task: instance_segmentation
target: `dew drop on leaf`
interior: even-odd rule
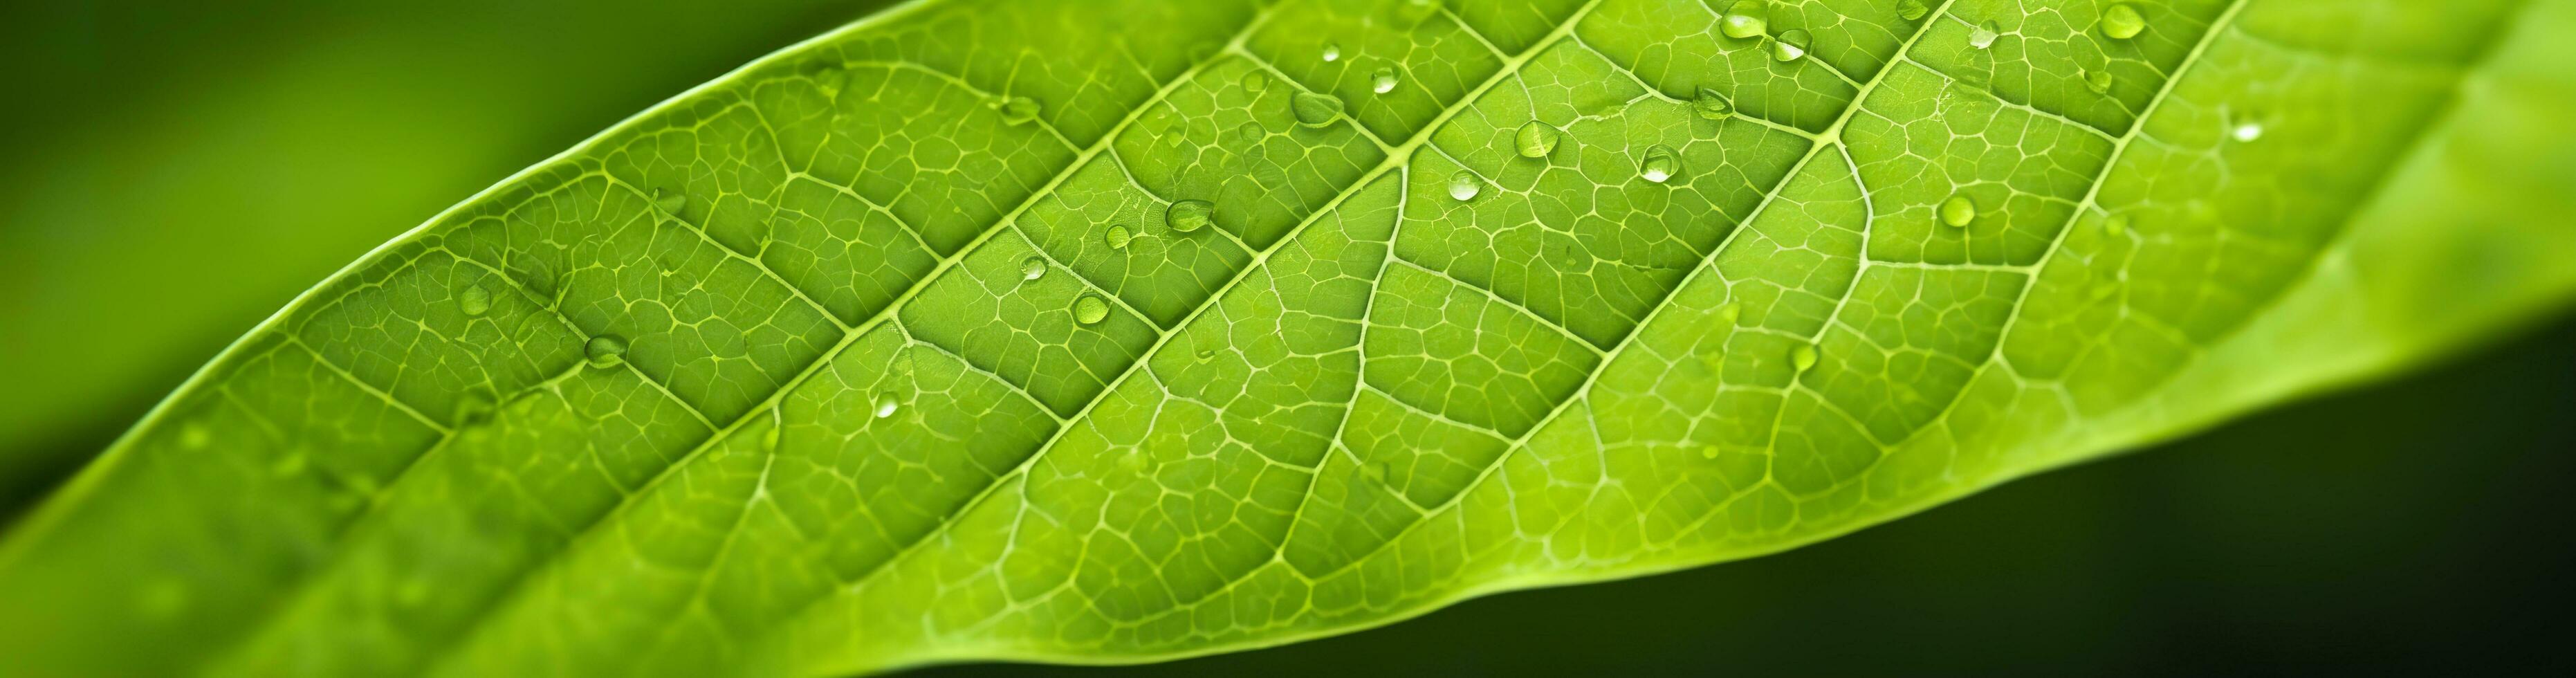
[[[1968,33],[1968,44],[1973,48],[1981,50],[1990,48],[1998,39],[2001,33],[1999,25],[1994,20],[1989,20],[1980,24]]]
[[[1819,359],[1818,352],[1813,344],[1800,344],[1792,350],[1791,359],[1794,372],[1803,373],[1813,368]]]
[[[2104,221],[2103,228],[2106,234],[2115,236],[2123,234],[2129,227],[2131,218],[2124,214],[2110,216]]]
[[[892,417],[900,408],[900,401],[893,392],[880,392],[875,399],[873,414],[877,418],[882,419]]]
[[[1114,250],[1124,250],[1132,239],[1132,233],[1124,225],[1112,225],[1104,232],[1104,239],[1107,245]]]
[[[1073,303],[1072,310],[1076,320],[1083,325],[1097,324],[1106,318],[1109,310],[1106,302],[1096,295],[1087,294],[1080,297]]]
[[[1900,17],[1908,21],[1920,20],[1929,13],[1929,7],[1920,0],[1902,0],[1896,5]]]
[[[1213,224],[1213,205],[1210,201],[1193,199],[1175,202],[1167,208],[1165,215],[1166,225],[1173,230],[1181,232],[1192,232]]]
[[[1380,94],[1390,93],[1396,86],[1398,82],[1398,72],[1392,67],[1382,67],[1372,72],[1372,92]]]
[[[603,368],[614,367],[623,363],[623,356],[628,348],[625,340],[614,334],[603,334],[591,338],[585,345],[586,359],[591,366]]]
[[[2239,142],[2252,142],[2260,139],[2266,131],[2262,122],[2250,116],[2240,116],[2232,116],[2228,132],[2230,137]]]
[[[1245,73],[1242,77],[1240,83],[1244,90],[1250,93],[1258,93],[1265,90],[1269,79],[1264,71],[1254,70]]]
[[[1292,112],[1299,123],[1310,127],[1323,126],[1331,123],[1343,111],[1343,102],[1338,98],[1328,95],[1301,92],[1292,98]]]
[[[2107,93],[2113,83],[2112,75],[2106,70],[2088,69],[2082,74],[2088,90],[2098,94]]]
[[[1481,179],[1471,172],[1466,170],[1460,170],[1449,177],[1447,188],[1448,193],[1454,200],[1465,201],[1475,198],[1481,191]]]
[[[1720,448],[1715,445],[1705,445],[1700,448],[1700,454],[1703,459],[1715,459],[1719,457],[1721,453]]]
[[[1732,116],[1733,108],[1732,103],[1714,88],[1700,87],[1692,101],[1693,112],[1699,117],[1710,120],[1722,120]]]
[[[1363,478],[1373,484],[1383,485],[1388,482],[1388,478],[1391,474],[1391,464],[1384,460],[1367,462],[1361,466]]]
[[[1542,158],[1550,155],[1559,143],[1561,132],[1552,126],[1531,120],[1520,126],[1516,132],[1514,140],[1517,153],[1523,158]]]
[[[2141,33],[2146,25],[2144,18],[2134,6],[2128,3],[2115,3],[2105,9],[2098,22],[2098,26],[2104,36],[2114,39],[2125,40],[2132,38]]]
[[[689,201],[686,193],[678,191],[668,191],[661,189],[655,189],[652,200],[656,208],[665,214],[676,215],[684,209]]]
[[[490,393],[480,390],[473,390],[465,393],[460,397],[454,407],[453,419],[459,427],[474,426],[487,422],[496,408],[496,400]]]
[[[479,285],[469,285],[459,292],[458,297],[459,310],[469,317],[481,316],[489,310],[491,298],[490,292]]]
[[[1324,62],[1334,62],[1339,60],[1342,54],[1340,46],[1334,42],[1327,42],[1322,46],[1321,57]]]
[[[1669,146],[1658,144],[1648,148],[1641,160],[1639,174],[1640,178],[1653,183],[1664,183],[1680,172],[1679,162],[1675,151]]]
[[[1724,35],[1734,38],[1750,38],[1764,35],[1767,31],[1767,3],[1763,0],[1741,0],[1730,5],[1721,18],[1720,27]]]
[[[997,109],[1001,111],[1003,119],[1006,123],[1015,125],[1025,123],[1035,119],[1040,114],[1040,105],[1034,100],[1023,95],[1000,100],[996,104]]]
[[[1972,199],[1964,194],[1954,194],[1940,203],[1937,209],[1938,217],[1943,224],[1953,227],[1966,227],[1977,217],[1978,207]]]
[[[1811,39],[1810,34],[1802,29],[1792,29],[1781,34],[1771,42],[1772,57],[1775,61],[1785,63],[1797,61],[1805,56]]]
[[[1021,265],[1021,274],[1024,281],[1034,281],[1043,277],[1046,271],[1046,265],[1044,259],[1038,256],[1031,256],[1024,259]]]
[[[1741,318],[1742,308],[1740,302],[1729,301],[1720,306],[1717,311],[1717,316],[1720,321],[1728,325],[1733,325]]]

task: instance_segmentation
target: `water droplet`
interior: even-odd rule
[[[1905,20],[1910,21],[1920,20],[1928,14],[1930,8],[1920,0],[1901,0],[1897,7],[1899,16]]]
[[[1365,462],[1360,469],[1364,479],[1371,483],[1382,485],[1387,483],[1391,473],[1391,464],[1384,460]]]
[[[1203,200],[1183,200],[1171,204],[1167,209],[1165,215],[1166,225],[1173,230],[1183,232],[1192,232],[1213,224],[1213,203]]]
[[[2087,88],[2094,93],[2101,94],[2107,93],[2113,83],[2112,75],[2106,70],[2088,69],[2082,74]]]
[[[1515,147],[1520,156],[1526,158],[1542,158],[1551,154],[1559,142],[1561,134],[1555,127],[1531,120],[1519,127],[1515,134]]]
[[[655,207],[665,214],[676,215],[684,209],[688,202],[688,196],[684,192],[655,189],[652,199]]]
[[[1703,459],[1715,459],[1719,457],[1721,453],[1720,448],[1715,445],[1706,445],[1701,447],[1700,454]]]
[[[1772,41],[1772,56],[1775,61],[1784,63],[1797,61],[1805,56],[1811,39],[1810,34],[1802,29],[1792,29],[1781,34]]]
[[[489,311],[491,296],[489,291],[478,285],[470,285],[459,292],[458,297],[459,310],[469,317],[480,316]]]
[[[1441,6],[1439,0],[1408,0],[1400,9],[1400,17],[1408,22],[1416,23],[1426,20],[1437,13]]]
[[[1216,355],[1215,349],[1199,349],[1194,354],[1195,359],[1200,362],[1205,362],[1213,359]]]
[[[837,98],[846,85],[846,74],[843,68],[836,66],[825,66],[813,76],[813,81],[819,90],[828,98]]]
[[[1694,113],[1703,119],[1722,120],[1732,116],[1733,108],[1730,101],[1713,88],[1701,87],[1697,91],[1692,103]]]
[[[1241,79],[1240,83],[1244,90],[1250,93],[1259,93],[1265,90],[1269,80],[1265,72],[1258,70],[1245,72]]]
[[[1321,57],[1324,62],[1334,62],[1339,60],[1342,54],[1340,46],[1334,42],[1327,42],[1322,46]]]
[[[1398,82],[1398,73],[1393,67],[1382,67],[1372,72],[1372,92],[1379,94],[1385,94],[1391,92],[1396,86]]]
[[[1267,130],[1256,121],[1247,121],[1237,126],[1235,133],[1239,141],[1247,144],[1260,142],[1268,134]]]
[[[1124,225],[1112,225],[1104,232],[1104,239],[1107,245],[1114,250],[1125,250],[1132,238],[1132,233]]]
[[[2142,32],[2146,24],[2145,20],[2135,7],[2127,3],[2115,3],[2105,9],[2097,24],[2104,36],[2114,39],[2126,40],[2134,37]]]
[[[762,444],[765,449],[774,452],[779,448],[782,436],[782,428],[774,425],[767,428],[763,433]]]
[[[2118,294],[2118,285],[2115,281],[2104,280],[2094,283],[2088,292],[2089,300],[2097,302],[2102,301]]]
[[[1721,18],[1720,27],[1723,34],[1733,38],[1751,38],[1763,35],[1767,32],[1767,3],[1762,0],[1741,0],[1729,6]]]
[[[460,396],[454,407],[453,420],[457,426],[466,427],[479,425],[489,420],[496,406],[496,400],[492,394],[481,390],[471,390]]]
[[[1017,96],[1004,98],[995,103],[996,108],[1001,111],[1004,121],[1008,124],[1016,125],[1032,121],[1040,114],[1040,105],[1029,97]]]
[[[585,344],[585,354],[590,365],[601,368],[614,367],[623,363],[623,356],[628,347],[626,341],[614,334],[602,334],[592,338]]]
[[[1461,170],[1451,175],[1447,188],[1449,194],[1454,200],[1465,201],[1475,198],[1481,191],[1482,180],[1471,172],[1466,170]]]
[[[1302,124],[1310,127],[1328,125],[1343,112],[1343,102],[1338,98],[1328,95],[1301,92],[1292,98],[1291,107],[1295,118]]]
[[[1813,368],[1819,359],[1818,352],[1813,344],[1801,344],[1792,349],[1791,358],[1794,371],[1798,373],[1803,373]]]
[[[2103,223],[2104,232],[2109,235],[2117,236],[2123,234],[2129,227],[2131,218],[2124,214],[2109,216]]]
[[[1646,181],[1656,183],[1664,183],[1681,171],[1676,152],[1669,146],[1658,144],[1650,147],[1645,153],[1640,163],[1639,176]]]
[[[1973,48],[1981,50],[1990,48],[1998,39],[2001,33],[1999,25],[1994,20],[1989,20],[1980,24],[1971,30],[1968,35],[1968,44]]]
[[[1738,322],[1742,313],[1742,305],[1738,302],[1730,301],[1721,305],[1717,311],[1717,316],[1722,323],[1732,325]]]
[[[1966,227],[1978,216],[1978,206],[1965,193],[1952,195],[1939,204],[1937,210],[1939,219],[1943,224],[1953,227]]]
[[[1099,323],[1107,317],[1109,309],[1107,303],[1096,295],[1087,294],[1080,297],[1073,303],[1072,310],[1076,320],[1083,325],[1090,325]]]
[[[1021,265],[1021,272],[1024,281],[1033,281],[1042,278],[1046,272],[1046,263],[1042,257],[1036,256],[1031,256],[1024,259]]]
[[[2227,132],[2230,137],[2239,142],[2252,142],[2261,138],[2265,133],[2265,128],[2262,122],[2250,116],[2240,116],[2235,117]]]
[[[900,401],[893,392],[880,392],[875,399],[873,414],[877,418],[882,419],[892,417],[900,408]]]

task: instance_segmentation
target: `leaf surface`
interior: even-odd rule
[[[2569,194],[2567,2],[2420,3],[2277,0],[2138,2],[2143,32],[2107,38],[2097,2],[1944,2],[1775,2],[1768,30],[1806,32],[1805,57],[1782,62],[1765,38],[1725,38],[1718,2],[1618,0],[1451,3],[931,1],[837,30],[683,95],[468,200],[309,292],[210,366],[0,547],[0,655],[37,673],[395,674],[842,673],[973,658],[1118,663],[1250,647],[1379,625],[1479,593],[1647,573],[1778,551],[1885,520],[2021,475],[2166,437],[2277,399],[2418,362],[2562,305],[2576,286]]]

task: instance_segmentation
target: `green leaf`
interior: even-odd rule
[[[1690,0],[1194,3],[932,0],[816,38],[663,104],[454,208],[312,290],[217,360],[0,546],[0,661],[29,673],[383,674],[842,673],[952,660],[1139,661],[1271,644],[1387,623],[1480,593],[1648,573],[1777,551],[1892,518],[2011,478],[2162,438],[2289,396],[2421,362],[2563,306],[2576,291],[2571,105],[2569,1],[2444,3],[2266,0],[2130,3],[2144,27],[2107,38],[2096,2],[1946,2],[1911,21],[1904,2],[1770,4],[1766,31],[1806,30],[1805,55],[1781,62],[1762,37],[1724,38],[1719,11]]]

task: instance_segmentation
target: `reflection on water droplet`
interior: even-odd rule
[[[489,310],[491,298],[490,292],[478,285],[469,285],[459,292],[458,297],[459,310],[467,316],[471,317],[484,315]]]
[[[1767,3],[1762,0],[1741,0],[1730,5],[1721,18],[1720,25],[1722,34],[1734,38],[1750,38],[1764,35],[1767,31]]]
[[[1466,170],[1461,170],[1451,175],[1447,188],[1448,193],[1454,200],[1465,201],[1473,199],[1480,193],[1482,181],[1474,174]]]
[[[1981,50],[1989,48],[1999,39],[2001,32],[1999,25],[1994,20],[1989,20],[1980,24],[1971,30],[1968,35],[1968,44],[1973,48]]]
[[[1312,127],[1330,124],[1343,111],[1343,102],[1336,97],[1320,94],[1300,92],[1291,99],[1291,111],[1300,124]]]
[[[2124,214],[2109,216],[2103,224],[2104,233],[2115,236],[2123,234],[2129,227],[2132,218]]]
[[[1715,459],[1719,457],[1721,453],[1720,447],[1714,445],[1706,445],[1701,447],[1700,454],[1704,459]]]
[[[1334,42],[1327,42],[1322,46],[1321,55],[1322,60],[1326,62],[1334,62],[1339,60],[1342,54],[1340,46]]]
[[[1680,172],[1679,161],[1675,151],[1669,146],[1658,144],[1650,147],[1641,159],[1639,176],[1646,181],[1656,183],[1664,183]]]
[[[1124,225],[1112,225],[1104,232],[1104,239],[1107,245],[1114,250],[1124,250],[1129,244],[1132,239],[1132,233]]]
[[[1075,319],[1082,325],[1092,325],[1101,322],[1107,317],[1109,309],[1108,304],[1102,299],[1095,295],[1086,294],[1076,299],[1072,308]]]
[[[2127,3],[2115,3],[2106,8],[2098,22],[2098,27],[2106,37],[2122,40],[2130,39],[2141,33],[2146,25],[2145,19],[2134,6]]]
[[[1043,277],[1046,272],[1046,264],[1042,257],[1036,256],[1031,256],[1024,259],[1021,265],[1021,273],[1024,281],[1034,281]]]
[[[2262,122],[2249,115],[2239,115],[2235,117],[2228,131],[2229,136],[2239,142],[2252,142],[2258,140],[2265,134],[2266,130]]]
[[[1700,118],[1712,120],[1722,120],[1732,116],[1733,110],[1731,102],[1715,89],[1701,86],[1692,101],[1693,112]]]
[[[1772,41],[1772,56],[1775,61],[1784,63],[1797,61],[1806,55],[1811,38],[1807,31],[1800,29],[1792,29],[1781,34]]]
[[[2111,75],[2107,70],[2089,69],[2082,74],[2088,90],[2098,94],[2107,93],[2114,82]]]
[[[1803,373],[1813,368],[1818,360],[1818,350],[1811,344],[1801,344],[1793,349],[1791,357],[1794,372]]]
[[[653,202],[656,208],[669,215],[676,215],[684,209],[688,203],[689,199],[686,193],[674,190],[655,189],[653,193]]]
[[[1248,121],[1236,127],[1235,133],[1238,141],[1247,144],[1259,143],[1268,133],[1258,122]]]
[[[873,414],[877,418],[882,419],[892,417],[900,408],[900,401],[893,392],[880,392],[875,399]]]
[[[1242,77],[1240,83],[1247,92],[1258,93],[1265,90],[1269,79],[1265,72],[1256,70],[1246,72]]]
[[[585,344],[585,352],[588,363],[592,366],[601,368],[614,367],[623,363],[623,356],[627,349],[627,343],[621,338],[612,334],[603,334],[592,338]]]
[[[1978,206],[1965,193],[1953,195],[1943,201],[1937,208],[1938,218],[1943,224],[1953,227],[1966,227],[1978,216]]]
[[[1398,83],[1398,73],[1393,67],[1381,67],[1373,72],[1371,77],[1372,85],[1372,91],[1381,95],[1392,91]]]
[[[1730,301],[1721,305],[1717,311],[1717,316],[1720,321],[1728,325],[1732,325],[1738,322],[1742,313],[1742,307],[1740,302]]]
[[[1517,154],[1525,158],[1542,158],[1551,154],[1559,142],[1561,133],[1554,127],[1533,120],[1524,123],[1515,133],[1515,145]]]
[[[1213,205],[1210,201],[1193,199],[1175,202],[1168,207],[1165,214],[1166,225],[1173,230],[1181,232],[1193,232],[1213,224]]]

